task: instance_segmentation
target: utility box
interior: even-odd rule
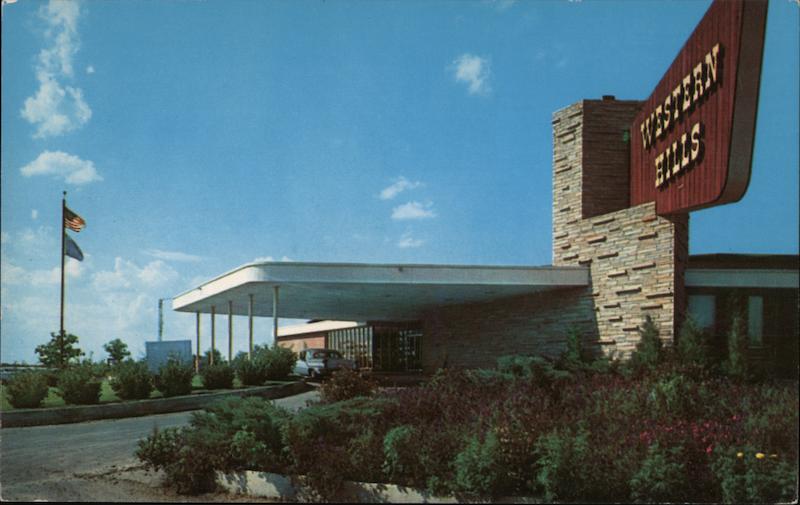
[[[192,344],[191,340],[175,340],[171,341],[162,341],[146,342],[146,361],[148,368],[151,373],[157,373],[160,367],[167,362],[170,357],[175,357],[181,361],[191,365],[193,361]]]

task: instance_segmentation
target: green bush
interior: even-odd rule
[[[384,461],[382,465],[383,470],[390,482],[403,482],[409,480],[414,483],[424,480],[424,476],[415,474],[421,470],[417,462],[418,451],[415,442],[419,438],[415,428],[408,425],[402,425],[393,428],[386,433],[383,442]],[[413,475],[412,479],[408,479],[409,475]]]
[[[204,367],[201,371],[202,380],[205,388],[210,389],[230,389],[233,387],[234,375],[234,370],[229,364],[215,364],[213,365]]]
[[[677,354],[682,364],[690,364],[705,368],[709,367],[711,363],[711,359],[709,355],[709,348],[708,335],[697,324],[691,317],[687,317],[682,327],[678,338],[677,347]]]
[[[631,499],[635,502],[654,503],[690,501],[690,497],[685,496],[686,486],[684,485],[688,477],[685,466],[681,461],[682,453],[682,447],[675,447],[667,449],[661,447],[656,443],[649,447],[647,455],[637,472],[630,481],[631,493]]]
[[[455,469],[455,487],[459,490],[471,494],[484,496],[491,495],[496,496],[508,488],[508,469],[502,464],[500,443],[494,431],[489,431],[483,441],[473,435],[469,440],[465,448],[457,455],[454,463]]]
[[[148,399],[153,389],[153,378],[145,362],[130,360],[126,360],[117,364],[112,370],[112,377],[110,383],[112,388],[119,398],[124,400],[137,399]]]
[[[91,362],[85,362],[63,370],[59,374],[58,385],[59,393],[67,404],[97,404],[99,401],[102,382],[97,376],[97,369]]]
[[[571,379],[573,375],[568,371],[556,369],[553,362],[544,357],[540,356],[508,355],[497,358],[497,368],[500,373],[515,378],[522,378],[533,381],[536,384],[543,385],[547,385]]]
[[[192,382],[194,375],[194,370],[191,365],[176,358],[170,358],[165,364],[161,366],[158,373],[154,378],[154,382],[157,389],[166,397],[191,394]]]
[[[659,336],[659,332],[651,317],[648,315],[639,331],[640,335],[640,341],[636,344],[636,348],[631,356],[630,363],[634,370],[641,372],[648,370],[652,370],[661,362],[662,356],[662,342]]]
[[[250,360],[247,356],[242,354],[234,360],[234,369],[242,384],[250,386],[255,386],[262,385],[266,379],[266,370],[264,365],[257,353],[254,353]]]
[[[266,400],[258,398],[232,398],[218,402],[204,412],[193,414],[189,427],[156,430],[148,437],[139,441],[136,455],[147,467],[165,472],[167,482],[183,494],[194,494],[214,490],[215,471],[236,471],[255,468],[265,471],[280,471],[288,467],[287,455],[283,445],[281,430],[287,414]]]
[[[140,440],[136,456],[145,463],[145,469],[163,470],[166,476],[166,481],[175,488],[179,494],[195,494],[214,491],[216,487],[215,470],[217,465],[216,454],[213,447],[195,431],[185,428],[168,428],[161,431],[155,426],[153,432],[148,438]]]
[[[234,368],[241,382],[246,385],[261,385],[267,380],[282,380],[287,378],[291,373],[296,362],[296,354],[290,349],[278,346],[255,346],[251,357],[248,361],[246,354],[242,353],[234,360]]]
[[[747,378],[748,374],[747,349],[748,351],[748,337],[743,318],[740,314],[736,314],[732,319],[727,339],[728,345],[728,353],[726,361],[723,364],[723,369],[727,375],[739,380]]]
[[[48,394],[49,390],[47,377],[44,373],[37,371],[25,371],[13,375],[8,381],[7,387],[8,399],[12,406],[16,408],[32,408],[39,407]]]
[[[275,345],[269,349],[266,347],[259,351],[260,357],[264,363],[266,380],[282,380],[287,378],[292,372],[297,359],[297,355],[291,349]]]
[[[283,431],[285,447],[292,459],[290,473],[308,476],[308,482],[320,499],[331,499],[345,479],[362,480],[380,482],[383,476],[381,470],[383,459],[381,445],[396,406],[396,402],[385,399],[357,397],[352,399],[330,404],[318,404],[302,410],[288,419]]]
[[[363,377],[356,371],[348,369],[341,369],[334,372],[328,381],[324,382],[319,389],[320,398],[323,403],[331,403],[345,400],[361,396],[371,396],[377,388],[377,384],[370,380]]]
[[[579,429],[574,433],[569,429],[560,430],[556,429],[541,436],[537,441],[535,447],[535,453],[537,457],[537,464],[536,481],[547,501],[577,501],[583,499],[588,499],[585,483],[587,474],[595,470],[588,467],[590,461],[589,454],[588,432],[584,429]]]

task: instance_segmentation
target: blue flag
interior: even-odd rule
[[[84,257],[82,252],[76,243],[69,235],[65,233],[65,254],[79,261],[82,261]]]

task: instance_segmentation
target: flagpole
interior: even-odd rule
[[[62,204],[61,227],[61,280],[60,303],[60,333],[59,331],[60,341],[59,345],[63,357],[63,348],[65,339],[64,320],[65,288],[65,235],[66,195],[66,191],[63,191]]]

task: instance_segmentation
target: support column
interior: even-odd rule
[[[215,306],[212,305],[211,310],[211,347],[209,359],[209,365],[214,365],[215,341],[215,317],[216,313]]]
[[[249,335],[248,360],[252,358],[253,346],[253,310],[254,298],[253,294],[249,294],[248,315],[248,325],[249,329],[248,331]]]
[[[233,302],[229,300],[228,305],[228,335],[229,339],[228,354],[228,363],[231,364],[233,359]]]
[[[196,314],[196,344],[197,354],[195,360],[195,372],[199,374],[199,368],[201,357],[201,318],[199,310]]]
[[[279,288],[277,285],[273,287],[273,346],[277,346],[278,326],[278,306],[279,292]]]

